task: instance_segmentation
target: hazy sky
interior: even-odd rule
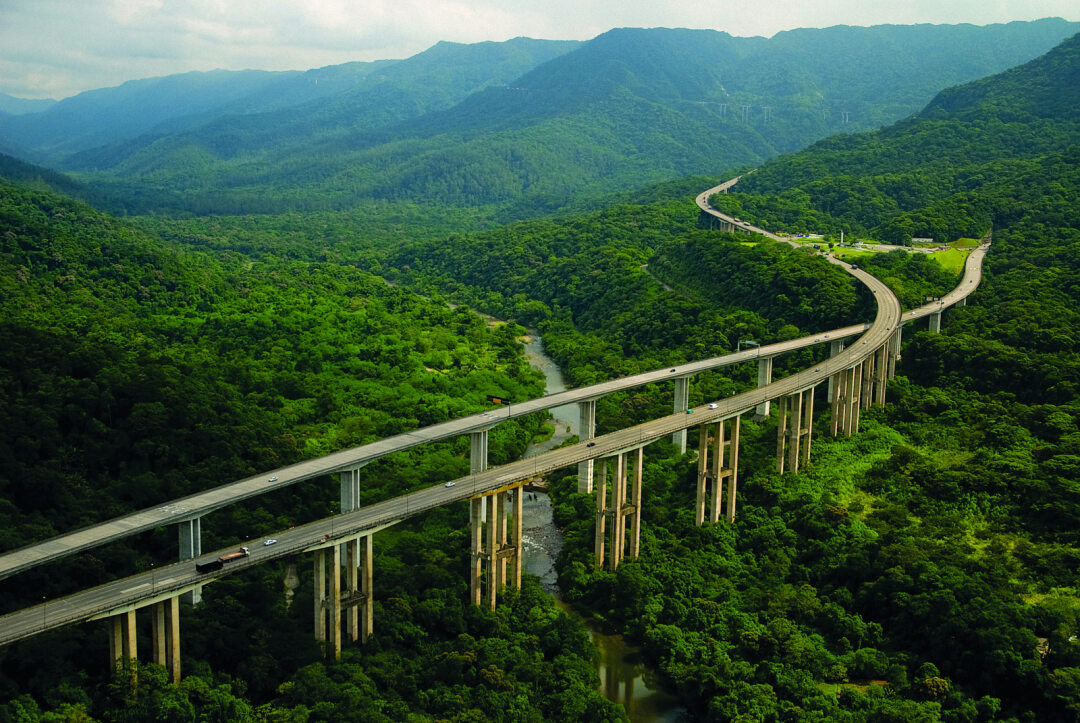
[[[548,39],[588,39],[614,27],[681,27],[718,29],[740,36],[773,34],[786,29],[837,25],[991,23],[1056,16],[1080,21],[1079,0],[705,0],[0,0],[0,92],[27,98],[61,98],[89,89],[118,85],[127,80],[198,70],[255,68],[269,70],[306,69],[351,61],[409,57],[441,40],[463,42],[500,41],[519,36]]]

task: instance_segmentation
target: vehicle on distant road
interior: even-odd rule
[[[222,569],[225,563],[248,556],[249,552],[247,547],[242,547],[237,551],[222,555],[216,559],[200,563],[196,562],[196,571],[199,573],[206,573]]]
[[[265,546],[269,546],[275,544],[276,544],[277,540],[273,538],[269,538],[271,539],[266,539],[263,544]]]
[[[451,488],[455,486],[455,482],[451,481],[449,481],[444,484],[444,487],[449,488]]]
[[[268,481],[271,482],[276,482],[278,479],[277,475],[272,477],[270,477]]]
[[[218,560],[223,563],[229,562],[249,556],[249,549],[245,546],[234,552],[228,553],[219,557]]]
[[[718,407],[718,403],[714,402],[709,404],[709,409],[717,409]]]

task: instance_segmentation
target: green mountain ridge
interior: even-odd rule
[[[86,151],[70,160],[71,167],[126,199],[128,213],[154,209],[204,213],[346,208],[364,198],[414,199],[460,206],[494,206],[510,217],[558,208],[575,195],[598,195],[725,167],[756,163],[834,132],[872,128],[918,110],[944,85],[973,79],[1044,52],[1076,27],[1059,19],[995,26],[842,27],[778,35],[775,39],[737,38],[710,30],[613,30],[523,70],[438,108],[400,84],[350,119],[348,101],[336,98],[302,109],[230,118],[190,132],[131,140],[119,146]],[[387,76],[410,61],[402,61],[385,69]],[[438,93],[436,81],[425,92]]]

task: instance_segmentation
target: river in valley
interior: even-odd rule
[[[675,722],[681,719],[685,711],[675,696],[662,689],[656,681],[656,675],[642,663],[640,651],[625,641],[621,635],[604,632],[593,620],[584,617],[561,601],[554,564],[562,543],[562,535],[553,522],[552,502],[544,492],[526,492],[523,504],[523,569],[539,577],[543,588],[557,598],[564,609],[583,620],[600,652],[598,671],[604,696],[624,705],[631,720],[637,723]],[[556,430],[549,439],[531,446],[526,453],[526,457],[552,449],[578,432],[579,414],[576,404],[551,410]],[[547,394],[565,390],[565,383],[560,370],[544,352],[540,337],[532,331],[524,350],[530,363],[545,374]]]

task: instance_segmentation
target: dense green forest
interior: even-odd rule
[[[821,218],[862,220],[861,230],[924,214],[980,234],[992,229],[994,240],[974,306],[950,312],[942,335],[906,328],[902,362],[885,408],[872,410],[858,436],[846,441],[819,436],[811,468],[777,478],[770,468],[775,425],[746,423],[741,507],[735,525],[695,528],[692,516],[693,469],[658,446],[647,459],[645,553],[613,574],[593,571],[591,501],[576,494],[572,477],[554,486],[567,539],[560,571],[565,595],[621,626],[641,644],[700,717],[717,720],[1075,720],[1080,712],[1080,587],[1076,508],[1080,465],[1077,279],[1080,243],[1080,179],[1072,112],[1054,105],[1051,118],[1026,123],[1022,93],[1010,109],[1003,98],[1017,78],[1043,78],[1032,87],[1061,87],[1065,99],[1075,96],[1078,38],[1028,67],[941,96],[969,98],[971,107],[952,107],[950,120],[935,110],[887,132],[830,142],[780,160],[747,179],[757,196],[736,193],[716,201],[735,209],[761,208],[758,220],[779,218],[792,198]],[[985,98],[996,98],[991,116],[1013,112],[1015,137],[1032,137],[1052,125],[1035,149],[999,145],[975,133],[949,153],[947,139],[927,150],[925,163],[896,164],[913,179],[932,178],[938,168],[953,168],[953,179],[977,177],[988,151],[1001,159],[995,173],[970,186],[943,181],[918,202],[876,174],[877,159],[901,157],[916,139],[962,138],[984,119]],[[852,189],[870,189],[893,205],[869,215]],[[895,251],[867,267],[889,279]],[[913,273],[906,283],[927,283],[934,274]],[[711,277],[717,293],[727,280]]]
[[[906,326],[900,363],[885,406],[867,411],[858,436],[830,439],[826,404],[819,410],[812,463],[797,474],[775,475],[775,420],[744,420],[739,509],[734,525],[693,526],[694,460],[663,440],[646,449],[642,554],[613,573],[595,570],[592,552],[595,501],[577,493],[573,470],[548,480],[565,543],[558,565],[563,598],[631,638],[697,721],[1068,721],[1080,719],[1080,498],[1080,148],[1076,125],[1079,36],[1025,67],[941,93],[923,113],[881,132],[831,140],[763,166],[715,203],[765,225],[850,232],[883,239],[993,237],[982,286],[966,308],[948,310],[941,334]],[[119,220],[43,188],[57,180],[10,163],[24,183],[0,180],[0,399],[0,549],[7,549],[237,477],[481,409],[486,395],[538,396],[543,384],[520,356],[521,325],[538,327],[551,354],[578,385],[868,319],[874,303],[849,277],[803,248],[703,229],[690,198],[712,181],[677,182],[623,195],[597,210],[494,227],[483,213],[455,212],[430,220],[420,205],[375,203],[339,213]],[[326,663],[310,635],[311,577],[303,568],[294,598],[282,594],[283,565],[266,565],[207,586],[204,605],[183,609],[184,681],[168,686],[160,667],[143,666],[138,689],[107,681],[105,629],[90,624],[38,636],[0,654],[0,721],[623,720],[626,712],[600,695],[587,634],[530,578],[491,612],[467,604],[467,509],[440,509],[380,534],[376,542],[376,632],[368,647],[347,649],[340,663]],[[0,591],[4,611],[170,560],[175,531],[157,530],[21,576]],[[313,481],[205,519],[204,546],[222,545],[334,512],[335,488]],[[365,467],[365,502],[462,475],[468,469],[466,439]],[[956,278],[928,257],[894,251],[865,262],[909,304],[952,288]],[[670,389],[657,386],[599,400],[599,432],[670,412]],[[533,418],[492,430],[492,463],[517,457],[544,422]],[[754,385],[752,367],[695,377],[692,405]],[[820,348],[778,359],[778,377],[820,359]],[[487,322],[472,307],[507,321]]]

